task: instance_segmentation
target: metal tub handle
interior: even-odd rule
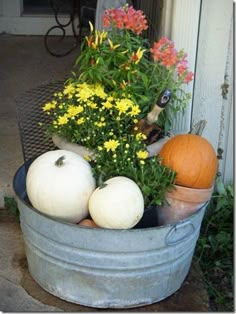
[[[174,225],[170,231],[168,233],[166,237],[166,245],[171,246],[171,245],[175,245],[190,237],[194,232],[195,230],[195,228],[192,222],[190,221],[185,221],[185,222],[178,224]],[[178,238],[178,234],[180,234],[180,231],[183,229],[187,229],[187,232],[182,235],[179,237]]]

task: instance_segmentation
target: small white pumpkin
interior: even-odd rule
[[[29,199],[34,208],[50,216],[59,218],[72,223],[77,223],[88,215],[88,203],[90,196],[96,187],[90,164],[76,153],[65,150],[56,150],[54,151],[49,151],[36,158],[30,166],[26,178],[26,188]]]
[[[126,177],[118,176],[105,181],[103,185],[97,188],[92,194],[89,200],[89,212],[94,222],[99,226],[104,228],[117,229],[127,229],[131,228],[137,224],[142,217],[144,212],[144,201],[142,193],[140,189],[136,183],[132,180]]]

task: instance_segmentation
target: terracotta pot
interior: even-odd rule
[[[199,189],[189,188],[181,186],[175,185],[175,189],[168,193],[166,197],[168,204],[158,208],[158,219],[159,225],[172,224],[179,221],[187,218],[193,214],[199,209],[208,201],[210,200],[213,190],[213,186],[208,189]]]

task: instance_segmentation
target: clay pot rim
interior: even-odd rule
[[[213,192],[214,186],[213,184],[210,188],[204,189],[191,188],[178,185],[174,185],[174,189],[167,193],[167,199],[168,197],[172,198],[185,201],[192,202],[205,202],[209,201]]]

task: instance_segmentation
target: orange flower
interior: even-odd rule
[[[124,7],[116,8],[109,9],[104,12],[103,19],[103,25],[104,27],[108,27],[112,26],[117,28],[120,29],[128,29],[132,31],[137,34],[139,34],[144,30],[148,29],[146,17],[145,16],[141,10],[136,10],[132,7],[134,6],[129,6],[129,7],[125,5]]]

